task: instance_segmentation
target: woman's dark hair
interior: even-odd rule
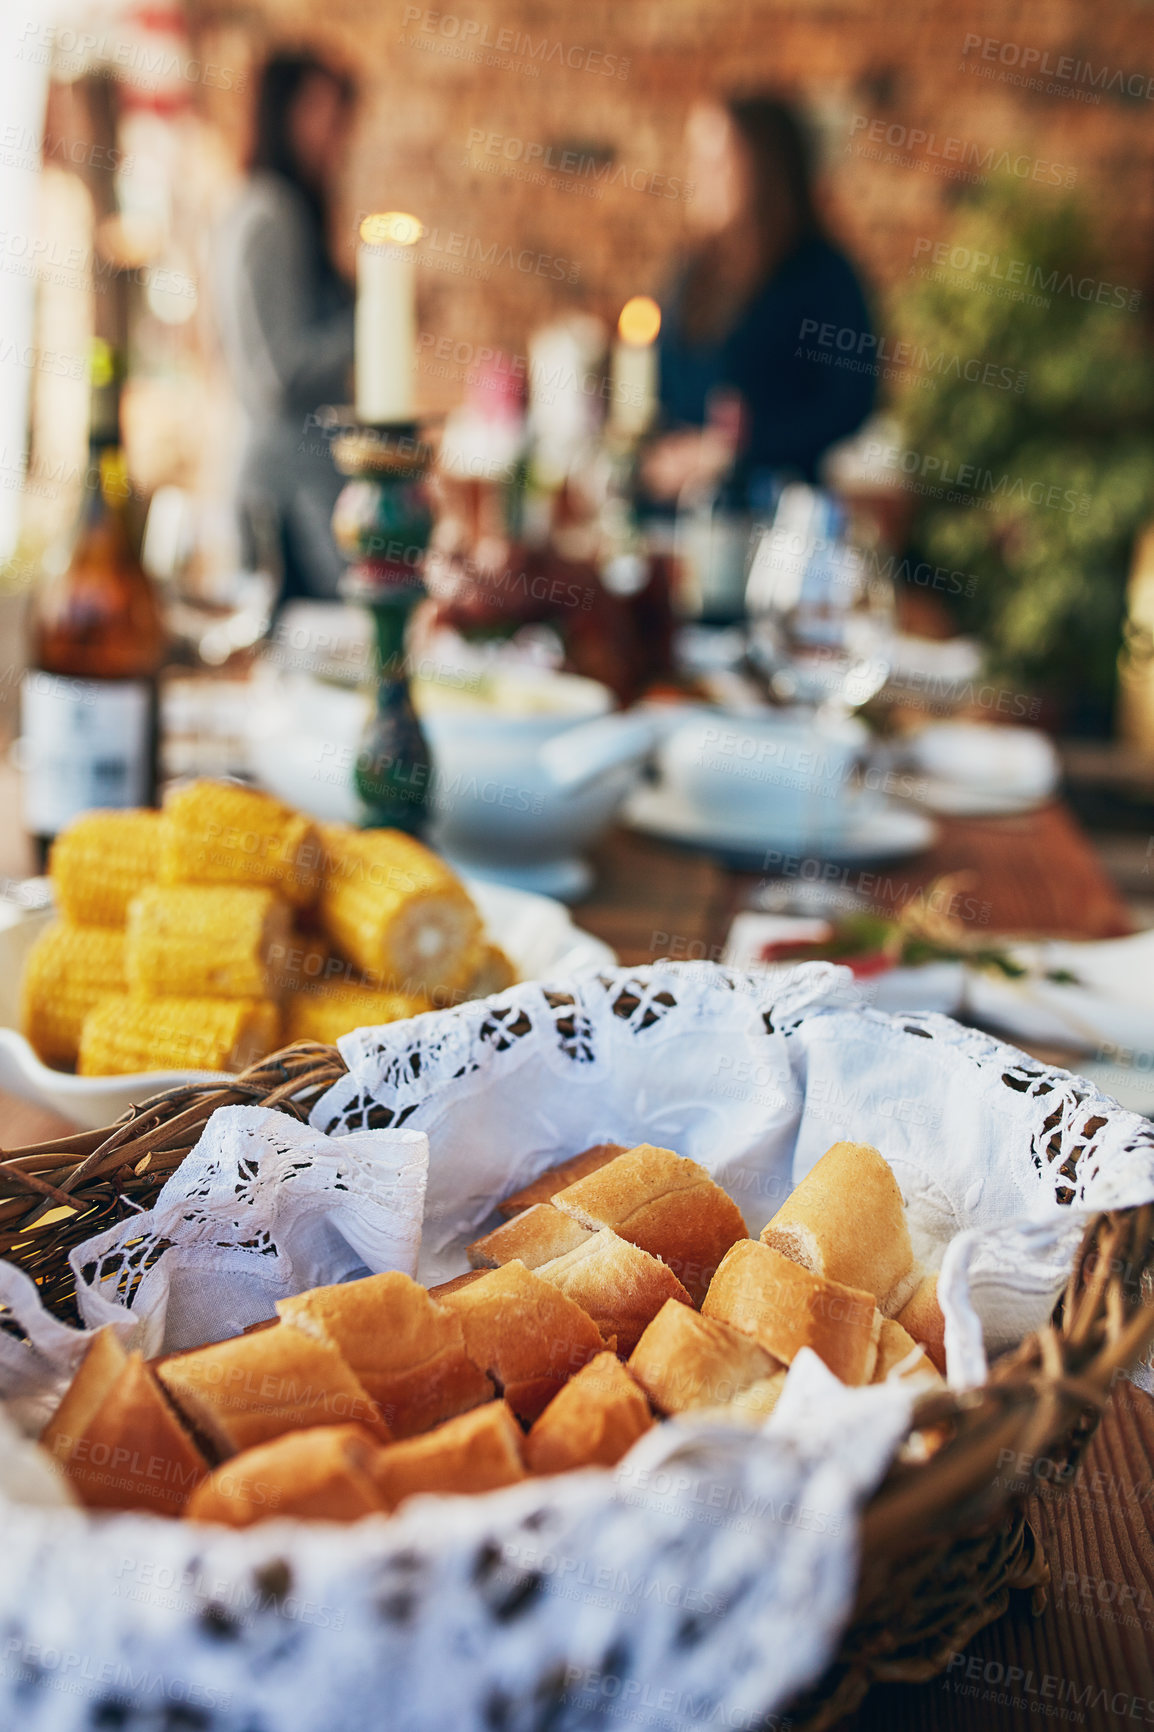
[[[779,96],[762,93],[730,96],[722,104],[736,134],[747,149],[752,178],[751,207],[739,233],[712,237],[690,262],[683,302],[683,324],[690,337],[716,337],[734,322],[739,313],[784,258],[822,231],[814,199],[812,154],[804,125],[795,107]]]
[[[311,78],[320,77],[334,84],[345,107],[352,105],[356,95],[356,84],[346,71],[307,52],[280,52],[269,58],[262,71],[256,102],[253,146],[250,163],[250,170],[273,173],[290,182],[305,199],[322,228],[326,214],[323,190],[313,185],[297,158],[291,134],[290,122],[293,106],[302,89]]]

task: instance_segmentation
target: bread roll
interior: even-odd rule
[[[506,1402],[495,1401],[448,1422],[424,1436],[397,1443],[375,1452],[369,1468],[376,1490],[387,1508],[392,1510],[407,1497],[419,1493],[478,1494],[515,1483],[527,1477],[522,1457],[523,1435]]]
[[[363,1427],[353,1425],[319,1426],[286,1435],[246,1451],[216,1469],[195,1491],[185,1511],[186,1519],[240,1528],[278,1516],[346,1523],[384,1510],[383,1502],[365,1467],[379,1447]]]
[[[811,1272],[852,1287],[869,1291],[884,1314],[892,1315],[910,1295],[914,1261],[901,1194],[891,1168],[875,1148],[842,1141],[832,1146],[799,1184],[761,1233],[761,1241]]]
[[[376,1407],[394,1438],[408,1438],[493,1398],[493,1385],[466,1355],[460,1319],[434,1301],[423,1287],[402,1272],[388,1272],[352,1282],[316,1288],[277,1303],[281,1319],[337,1349]]]
[[[785,1387],[787,1370],[783,1368],[766,1378],[762,1378],[735,1392],[731,1400],[724,1404],[694,1410],[694,1418],[750,1427],[760,1427],[770,1417]]]
[[[391,1436],[375,1405],[335,1347],[283,1322],[273,1328],[160,1360],[155,1370],[170,1397],[193,1429],[204,1436],[222,1459],[291,1431],[340,1422],[360,1423],[384,1442]]]
[[[897,1315],[896,1319],[914,1340],[923,1346],[931,1361],[942,1374],[946,1374],[945,1320],[937,1299],[937,1275],[927,1275],[920,1280],[912,1295]]]
[[[460,1290],[477,1280],[486,1271],[479,1270],[470,1270],[427,1289],[430,1297],[439,1302],[446,1296]]]
[[[625,1151],[625,1146],[614,1143],[599,1143],[564,1161],[549,1168],[526,1187],[504,1199],[498,1206],[500,1213],[508,1218],[538,1204],[549,1202],[556,1192],[597,1170]]]
[[[570,1376],[604,1347],[600,1332],[586,1312],[551,1283],[516,1261],[489,1272],[441,1299],[461,1319],[466,1350],[475,1365],[492,1377],[515,1413],[526,1421],[535,1419]]]
[[[753,1336],[766,1351],[788,1366],[802,1347],[808,1345],[845,1384],[858,1385],[868,1382],[874,1369],[881,1319],[872,1294],[811,1274],[796,1263],[757,1241],[747,1240],[736,1244],[725,1258],[712,1283],[702,1308],[704,1316],[718,1318]]]
[[[877,1359],[871,1381],[878,1384],[892,1378],[931,1385],[941,1385],[944,1381],[922,1346],[913,1339],[897,1320],[883,1319],[880,1330]]]
[[[753,1383],[773,1376],[781,1364],[749,1335],[716,1317],[703,1316],[684,1306],[668,1301],[648,1326],[629,1359],[629,1368],[657,1408],[666,1414],[724,1405]]]
[[[61,1401],[40,1437],[41,1446],[58,1457],[67,1455],[73,1443],[84,1435],[90,1423],[128,1364],[128,1355],[111,1327],[104,1326],[93,1334],[72,1380]]]
[[[589,1230],[548,1203],[531,1206],[466,1248],[470,1263],[476,1268],[497,1268],[512,1260],[520,1260],[530,1270],[573,1249],[591,1236]]]
[[[639,1145],[554,1195],[553,1205],[594,1231],[607,1226],[648,1253],[660,1257],[674,1272],[698,1304],[728,1247],[749,1235],[737,1205],[698,1163],[652,1145]]]
[[[145,1511],[170,1516],[179,1515],[193,1489],[208,1471],[206,1462],[168,1404],[139,1354],[125,1355],[110,1331],[101,1331],[85,1359],[94,1361],[86,1377],[83,1364],[76,1380],[81,1386],[72,1400],[67,1396],[40,1440],[64,1470],[82,1502],[90,1508]],[[122,1363],[110,1382],[107,1374],[118,1355]]]
[[[525,1459],[531,1471],[540,1474],[560,1472],[583,1466],[613,1467],[653,1423],[649,1405],[637,1383],[614,1354],[607,1352],[596,1355],[565,1385],[534,1424],[525,1443]]]
[[[606,1341],[616,1335],[616,1350],[622,1357],[631,1353],[646,1328],[668,1300],[678,1302],[684,1307],[691,1307],[691,1297],[673,1272],[663,1262],[606,1228],[594,1234],[584,1232],[583,1242],[566,1254],[539,1266],[538,1275],[556,1286],[590,1315]]]

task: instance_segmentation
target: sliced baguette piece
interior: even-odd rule
[[[572,1250],[590,1237],[590,1230],[547,1203],[531,1206],[467,1247],[468,1260],[476,1268],[495,1268],[515,1259],[533,1269]]]
[[[761,1233],[761,1241],[813,1273],[855,1288],[869,1290],[885,1315],[893,1315],[912,1292],[914,1261],[901,1193],[891,1168],[875,1147],[841,1141],[832,1146],[803,1178]]]
[[[919,1282],[912,1295],[897,1315],[896,1319],[914,1340],[922,1345],[934,1365],[944,1376],[946,1372],[945,1320],[937,1298],[937,1275],[926,1275]]]
[[[787,1370],[783,1368],[767,1378],[762,1378],[737,1391],[728,1403],[694,1410],[694,1418],[758,1428],[770,1417],[785,1387]]]
[[[125,1356],[123,1366],[92,1412],[83,1411],[97,1382],[93,1372],[82,1398],[72,1405],[72,1419],[84,1419],[83,1428],[73,1435],[64,1426],[73,1422],[59,1411],[41,1440],[62,1467],[81,1500],[88,1508],[150,1512],[174,1517],[181,1512],[192,1490],[208,1471],[205,1460],[164,1397],[138,1352]]]
[[[474,1282],[486,1272],[483,1268],[465,1272],[427,1289],[431,1298],[439,1302],[447,1295],[457,1292]]]
[[[635,1379],[612,1352],[597,1354],[557,1394],[531,1428],[525,1443],[525,1459],[531,1472],[542,1474],[562,1472],[585,1466],[613,1467],[654,1423],[647,1399]]]
[[[506,1401],[495,1401],[454,1419],[423,1436],[399,1442],[374,1452],[368,1469],[379,1496],[388,1510],[395,1509],[405,1498],[420,1493],[476,1494],[501,1488],[525,1479],[526,1471],[522,1456],[523,1435]]]
[[[582,1229],[583,1239],[572,1251],[540,1265],[536,1273],[557,1287],[591,1316],[605,1341],[616,1335],[616,1351],[623,1357],[631,1353],[647,1327],[668,1300],[691,1309],[691,1297],[671,1269],[658,1259],[606,1228],[591,1234]]]
[[[652,1145],[639,1145],[554,1195],[553,1205],[593,1231],[608,1227],[640,1248],[662,1259],[682,1282],[696,1304],[700,1303],[718,1266],[732,1244],[749,1236],[738,1207],[698,1163]]]
[[[705,1316],[672,1301],[666,1303],[645,1330],[628,1361],[630,1370],[659,1411],[668,1414],[725,1405],[746,1388],[773,1375],[781,1369],[780,1361],[763,1349],[754,1338],[717,1317]]]
[[[343,1422],[362,1424],[383,1443],[392,1437],[375,1404],[335,1347],[281,1321],[273,1328],[159,1360],[155,1369],[168,1395],[193,1429],[207,1439],[222,1459],[291,1431]]]
[[[766,1351],[788,1366],[802,1347],[809,1346],[846,1385],[867,1384],[875,1366],[881,1318],[872,1294],[810,1273],[795,1262],[754,1239],[735,1244],[717,1271],[702,1308],[703,1316],[718,1318],[753,1336]]]
[[[277,1303],[280,1319],[337,1349],[376,1407],[394,1439],[408,1438],[493,1398],[492,1381],[476,1367],[466,1353],[460,1320],[433,1300],[422,1286],[401,1272],[388,1272],[347,1283],[315,1288]]]
[[[933,1386],[944,1385],[944,1380],[920,1343],[916,1342],[897,1320],[887,1318],[882,1321],[879,1337],[877,1359],[871,1381],[879,1384],[891,1378]]]
[[[608,1142],[596,1144],[576,1155],[551,1167],[519,1191],[504,1199],[497,1207],[503,1216],[511,1217],[537,1204],[549,1202],[557,1191],[563,1189],[602,1167],[625,1151],[625,1145]]]
[[[352,1425],[314,1427],[291,1433],[245,1451],[216,1469],[195,1491],[185,1510],[185,1519],[241,1528],[278,1516],[347,1523],[384,1510],[384,1502],[365,1468],[380,1446],[362,1426]]]
[[[40,1436],[41,1446],[59,1459],[66,1458],[76,1441],[81,1438],[128,1364],[128,1355],[111,1327],[105,1326],[94,1333],[59,1405]]]
[[[600,1333],[587,1313],[553,1284],[515,1260],[497,1270],[487,1271],[453,1293],[442,1295],[441,1302],[461,1319],[467,1353],[479,1369],[491,1376],[515,1413],[522,1419],[533,1421],[572,1374],[605,1346]]]

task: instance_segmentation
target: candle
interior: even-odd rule
[[[423,232],[421,223],[409,214],[391,212],[367,216],[360,225],[357,258],[357,291],[355,321],[355,407],[358,420],[368,425],[381,425],[414,419],[416,336],[416,244]]]
[[[661,325],[661,312],[656,302],[648,296],[635,296],[625,303],[618,322],[618,338],[614,346],[611,364],[611,424],[615,431],[627,437],[638,437],[648,429],[656,412],[658,378],[656,340]]]

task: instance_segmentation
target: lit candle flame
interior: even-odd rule
[[[646,347],[655,341],[661,327],[661,311],[655,300],[648,296],[640,295],[630,298],[625,304],[618,320],[618,334],[623,342],[636,347]]]
[[[362,243],[371,246],[410,246],[419,241],[425,230],[419,219],[409,213],[391,212],[370,214],[363,219],[359,227],[359,236]]]

